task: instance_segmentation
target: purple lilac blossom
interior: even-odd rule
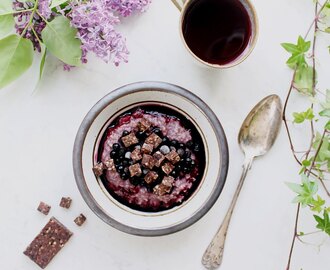
[[[106,0],[106,4],[110,6],[113,10],[117,11],[120,15],[126,17],[130,15],[135,12],[144,12],[147,8],[148,6],[151,2],[151,0]]]
[[[38,11],[45,19],[49,19],[51,17],[52,13],[51,9],[50,8],[50,0],[39,0],[38,5]]]
[[[120,23],[119,17],[115,16],[111,7],[107,4],[106,0],[92,0],[87,2],[83,1],[79,1],[77,4],[72,5],[72,9],[69,15],[71,21],[71,25],[78,30],[78,36],[82,43],[81,47],[84,55],[88,52],[93,52],[100,58],[107,63],[111,61],[117,66],[122,62],[127,62],[127,58],[129,53],[126,47],[125,40],[120,33],[115,30],[115,26]],[[86,61],[86,56],[82,62]]]

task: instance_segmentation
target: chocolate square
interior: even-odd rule
[[[162,140],[157,134],[153,133],[147,137],[145,141],[145,143],[152,144],[154,148],[157,148],[160,144],[162,141]]]
[[[165,176],[162,181],[162,184],[169,187],[172,187],[173,184],[175,179],[171,176]]]
[[[52,207],[47,204],[41,201],[37,209],[37,210],[45,215],[48,215],[49,212],[51,208]]]
[[[155,160],[154,159],[151,155],[145,154],[144,153],[141,163],[141,165],[145,167],[146,168],[151,169],[153,168],[155,164]]]
[[[151,127],[151,123],[147,120],[148,119],[142,118],[139,122],[137,126],[138,126],[139,130],[143,132],[150,128]]]
[[[74,219],[74,221],[78,226],[82,226],[85,221],[86,221],[86,217],[82,214],[79,215],[79,216]]]
[[[174,150],[173,150],[164,157],[169,160],[172,164],[174,164],[180,161],[180,157],[176,151]]]
[[[59,205],[64,208],[69,209],[71,205],[72,199],[69,197],[62,197]]]
[[[142,145],[141,152],[141,153],[146,154],[151,154],[153,150],[153,146],[154,145],[145,143]]]
[[[170,164],[172,163],[167,162],[161,167],[164,173],[168,175],[171,173],[174,168],[174,165]]]
[[[141,150],[139,148],[135,148],[132,152],[131,155],[131,159],[135,162],[141,159],[142,159]]]
[[[153,155],[154,160],[155,158],[155,165],[156,167],[160,167],[162,162],[164,161],[165,157],[160,151],[155,152]]]
[[[110,159],[104,162],[104,166],[105,166],[107,170],[112,171],[116,171],[115,164],[113,159]]]
[[[158,178],[158,174],[154,171],[149,171],[144,178],[144,180],[147,184],[151,184],[153,182]]]
[[[130,166],[129,165],[129,170],[131,177],[136,176],[140,176],[142,172],[140,164],[134,164]]]
[[[155,195],[162,196],[170,192],[171,191],[171,187],[169,186],[167,186],[161,183],[161,184],[156,185],[153,189],[153,192]]]
[[[134,133],[132,133],[128,134],[128,135],[121,138],[122,141],[125,146],[125,147],[129,147],[130,146],[138,143],[139,142],[137,138]]]
[[[30,244],[23,253],[43,269],[44,269],[55,256],[63,247],[67,242],[73,234],[72,232],[67,229],[64,225],[59,222],[56,218],[52,217],[49,221],[44,227],[41,231]]]
[[[101,163],[97,163],[93,168],[93,171],[96,177],[98,177],[103,174],[104,167],[103,163],[99,162]]]

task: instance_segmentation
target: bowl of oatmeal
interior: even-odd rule
[[[161,82],[140,82],[121,87],[111,92],[103,98],[88,112],[79,129],[75,141],[73,155],[73,165],[76,182],[85,201],[97,216],[110,225],[126,233],[144,236],[154,236],[174,233],[191,225],[203,216],[213,205],[223,189],[228,169],[228,149],[225,134],[217,117],[203,101],[187,90],[175,85]]]

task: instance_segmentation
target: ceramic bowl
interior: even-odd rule
[[[228,167],[228,148],[226,138],[220,122],[208,106],[199,98],[187,90],[175,85],[161,82],[138,82],[121,87],[111,92],[100,100],[86,115],[79,129],[75,140],[73,154],[73,168],[77,185],[84,199],[93,212],[106,223],[124,232],[136,235],[147,236],[156,236],[174,233],[191,225],[201,218],[214,204],[222,191],[226,178]],[[195,126],[200,133],[204,143],[206,162],[204,173],[201,181],[198,187],[190,197],[180,205],[165,211],[153,212],[146,212],[134,210],[117,201],[108,193],[100,180],[92,173],[92,168],[96,162],[98,144],[110,121],[119,113],[142,104],[159,104],[170,107],[188,118]]]

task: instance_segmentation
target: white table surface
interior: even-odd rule
[[[254,52],[244,63],[232,69],[220,71],[201,68],[185,50],[180,40],[178,29],[179,12],[169,0],[154,0],[149,10],[143,15],[128,19],[121,28],[131,53],[128,64],[123,64],[118,68],[105,64],[93,56],[85,67],[65,72],[57,61],[48,56],[44,77],[38,88],[34,92],[38,70],[37,58],[32,68],[25,75],[0,92],[0,184],[0,270],[30,270],[39,268],[21,253],[51,216],[55,216],[74,232],[72,239],[48,266],[49,270],[66,269],[131,270],[178,269],[191,270],[203,268],[200,262],[201,255],[219,226],[232,197],[240,176],[243,156],[236,141],[238,130],[248,111],[261,99],[268,94],[277,93],[284,99],[292,73],[284,65],[288,56],[279,44],[286,41],[295,41],[297,36],[305,32],[313,15],[313,3],[308,0],[254,0],[260,22],[260,36]],[[224,190],[213,208],[197,223],[181,232],[162,237],[146,238],[127,235],[109,226],[96,217],[83,200],[75,184],[71,161],[74,138],[81,121],[90,108],[108,92],[124,84],[145,80],[158,80],[177,84],[190,90],[206,101],[215,112],[222,123],[228,138],[230,157],[229,173]],[[297,181],[298,168],[291,155],[286,135],[283,128],[277,142],[269,154],[255,162],[244,186],[232,220],[227,240],[222,270],[284,270],[291,241],[296,206],[290,203],[294,195],[285,185],[284,181]],[[329,270],[330,241],[325,237],[326,241],[320,250],[316,247],[297,243],[291,269],[318,270]],[[330,66],[329,56],[320,66],[319,80],[329,87],[330,79],[326,73]],[[313,230],[314,224],[310,215],[302,213],[300,230],[307,231]],[[37,212],[36,207],[41,199],[53,206],[48,217]],[[72,207],[67,211],[57,206],[61,197],[66,195],[73,198]],[[77,227],[72,221],[81,211],[89,218],[83,227]],[[310,242],[320,243],[324,237],[313,237]],[[326,42],[320,42],[320,49],[325,51]]]

